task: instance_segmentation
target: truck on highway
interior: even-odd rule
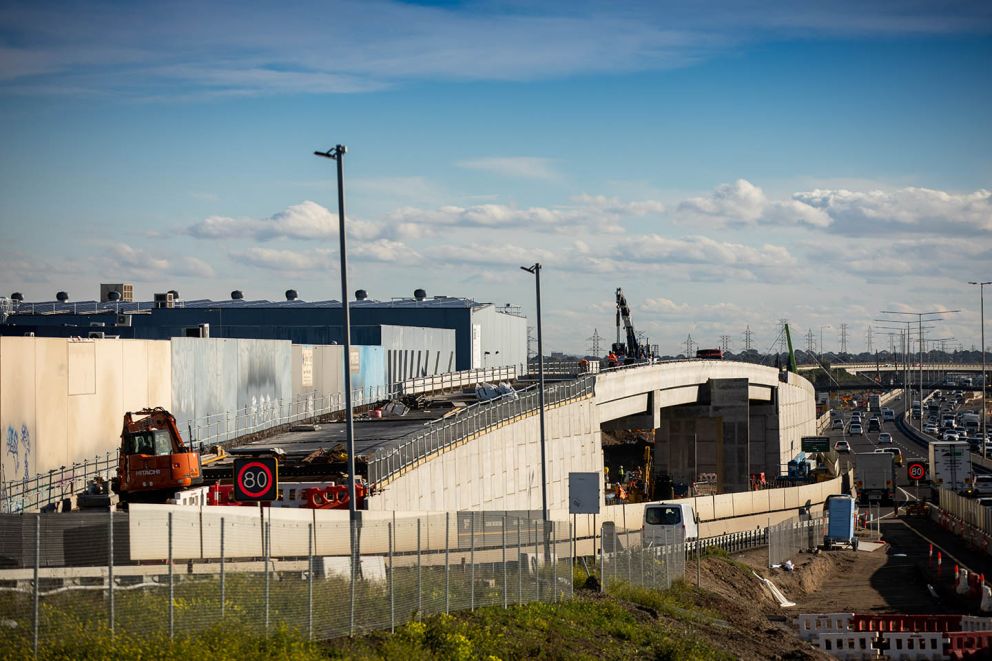
[[[860,504],[864,505],[871,504],[887,505],[892,503],[895,495],[895,478],[893,454],[884,453],[857,453],[854,458],[855,468],[855,482]]]
[[[868,412],[880,412],[881,408],[881,396],[877,394],[870,394],[868,398]]]
[[[971,487],[974,481],[974,472],[972,467],[969,444],[964,441],[936,441],[929,444],[929,465],[932,497],[937,501],[940,488],[948,489],[958,492]]]

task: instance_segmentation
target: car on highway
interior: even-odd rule
[[[863,435],[863,429],[861,424],[856,422],[852,422],[849,428],[848,433],[851,435]]]
[[[895,411],[891,408],[882,408],[882,417],[883,421],[895,421]]]
[[[851,453],[851,447],[848,441],[844,440],[840,440],[835,443],[834,448],[837,453]]]
[[[835,418],[832,422],[831,429],[834,430],[844,430],[844,423],[843,419],[839,418]]]
[[[870,432],[876,431],[880,431],[881,427],[881,423],[877,417],[873,417],[868,420],[867,430]]]
[[[959,441],[959,436],[956,432],[950,431],[944,431],[941,437],[943,441]]]
[[[923,432],[931,435],[937,435],[940,433],[939,429],[936,424],[929,424],[924,426]]]
[[[876,448],[873,453],[888,453],[893,455],[893,461],[896,466],[903,466],[903,456],[900,448],[896,447],[887,447],[885,448]]]
[[[884,432],[879,434],[878,439],[878,444],[893,444],[893,439],[891,433]]]
[[[987,496],[992,495],[992,474],[976,474],[974,480],[971,491],[974,494]]]

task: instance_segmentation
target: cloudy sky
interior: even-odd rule
[[[237,287],[249,297],[278,299],[292,286],[307,300],[339,298],[334,165],[311,152],[345,143],[351,283],[380,299],[410,295],[414,289],[533,309],[533,278],[517,267],[542,262],[547,347],[584,352],[594,329],[608,339],[614,334],[614,290],[625,289],[636,325],[667,353],[676,353],[688,333],[703,346],[716,346],[724,334],[739,351],[748,325],[759,351],[771,346],[781,317],[836,351],[841,323],[849,324],[849,349],[863,350],[867,326],[884,310],[962,310],[936,322],[929,335],[978,345],[978,290],[965,282],[992,278],[992,3],[907,1],[806,3],[763,1],[669,2],[361,1],[360,2],[0,2],[0,288],[48,301],[62,288],[76,301],[97,297],[99,281],[134,281],[139,298],[175,287],[187,298],[224,298]],[[874,346],[887,347],[890,339],[877,329]]]

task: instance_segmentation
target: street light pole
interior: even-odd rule
[[[324,152],[314,151],[314,155],[335,160],[337,167],[340,267],[344,353],[344,391],[346,419],[346,439],[348,471],[348,488],[350,517],[353,521],[356,517],[354,425],[353,412],[351,378],[351,356],[350,313],[348,292],[347,255],[345,224],[345,206],[343,172],[344,154],[348,151],[345,145],[338,145]]]
[[[832,328],[832,325],[824,325],[820,327],[820,344],[819,348],[820,362],[822,366],[823,360],[824,351],[823,342],[823,332],[824,328]]]
[[[969,282],[969,284],[979,286],[980,290],[980,310],[981,332],[981,345],[980,347],[982,359],[982,397],[981,401],[982,413],[982,440],[983,456],[987,456],[987,420],[986,401],[987,379],[986,356],[984,329],[984,285],[992,284],[992,280],[982,282]]]
[[[545,525],[549,519],[547,496],[546,461],[545,420],[545,400],[542,321],[540,274],[542,267],[540,263],[536,263],[531,267],[519,267],[535,276],[538,355],[539,407],[541,479],[542,485],[542,512]]]

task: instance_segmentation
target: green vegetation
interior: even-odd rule
[[[214,625],[177,627],[174,641],[160,628],[162,599],[120,600],[119,609],[127,610],[130,626],[113,637],[104,623],[93,617],[82,618],[69,615],[66,610],[47,614],[50,628],[42,638],[39,658],[48,659],[228,659],[240,661],[282,659],[496,659],[544,658],[549,659],[718,659],[730,657],[691,632],[691,623],[712,622],[714,614],[697,607],[694,590],[681,582],[662,592],[619,583],[611,584],[609,596],[590,591],[576,591],[576,598],[556,604],[532,603],[505,608],[494,606],[430,617],[398,627],[395,634],[380,631],[353,638],[338,638],[319,643],[308,642],[305,633],[282,625],[273,627],[270,635],[238,609]],[[20,626],[0,631],[0,660],[32,658],[31,632]],[[145,616],[155,623],[143,633],[136,620]],[[93,602],[97,614],[104,612],[100,597]],[[17,599],[30,614],[30,603]]]

